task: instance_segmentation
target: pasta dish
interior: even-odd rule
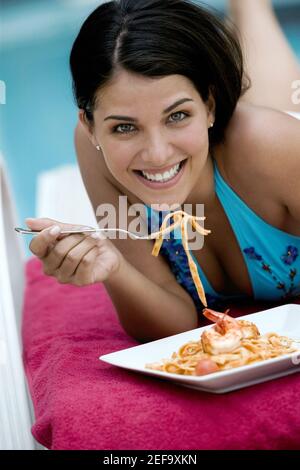
[[[272,332],[262,335],[259,332],[255,324],[245,320],[236,320],[225,313],[220,313],[205,308],[203,312],[207,318],[214,318],[216,322],[214,326],[204,331],[198,341],[191,341],[181,346],[178,352],[174,352],[170,359],[164,359],[158,363],[147,364],[145,368],[176,374],[198,376],[242,366],[260,361],[277,357],[286,354],[294,352],[299,350],[293,344],[295,340]]]

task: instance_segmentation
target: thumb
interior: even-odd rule
[[[56,225],[62,226],[63,224],[53,219],[47,218],[27,218],[26,217],[25,222],[28,227],[33,230],[42,230],[51,226]]]
[[[25,222],[28,227],[33,230],[42,230],[49,227],[54,225],[58,225],[62,230],[76,230],[92,228],[94,227],[92,227],[84,225],[65,223],[61,222],[54,219],[46,218],[27,218],[26,217]]]

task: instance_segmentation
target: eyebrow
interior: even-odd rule
[[[186,102],[195,101],[189,98],[182,98],[171,105],[163,111],[163,114],[167,114],[180,105]],[[123,121],[136,122],[138,121],[138,119],[133,117],[127,116],[116,115],[112,115],[105,118],[104,121],[111,119]]]

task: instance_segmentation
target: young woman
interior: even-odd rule
[[[76,150],[83,179],[94,209],[104,203],[112,203],[118,212],[120,195],[127,196],[128,204],[205,204],[206,228],[211,230],[202,249],[193,251],[210,307],[230,299],[290,299],[300,294],[300,122],[284,111],[299,111],[299,100],[293,86],[300,77],[300,68],[280,29],[268,0],[230,1],[231,21],[223,22],[204,9],[186,0],[120,0],[101,4],[85,22],[73,46],[70,60],[75,94],[79,110],[79,120],[75,133]],[[42,260],[45,273],[64,283],[79,285],[104,282],[125,330],[140,341],[153,340],[197,327],[201,308],[180,239],[164,241],[160,257],[151,256],[153,242],[149,240],[111,239],[83,234],[61,236],[60,230],[71,225],[47,219],[31,219],[26,221],[29,228],[43,230],[30,242],[31,251]],[[240,30],[242,48],[234,32]],[[242,49],[247,62],[244,68]]]

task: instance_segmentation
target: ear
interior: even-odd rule
[[[94,130],[92,125],[90,121],[88,121],[88,120],[84,111],[85,110],[79,110],[78,116],[80,124],[86,135],[94,146],[98,145],[96,140],[94,136]]]
[[[216,105],[212,90],[212,88],[210,88],[209,96],[205,104],[206,104],[207,111],[208,127],[210,124],[215,122],[215,117]]]

